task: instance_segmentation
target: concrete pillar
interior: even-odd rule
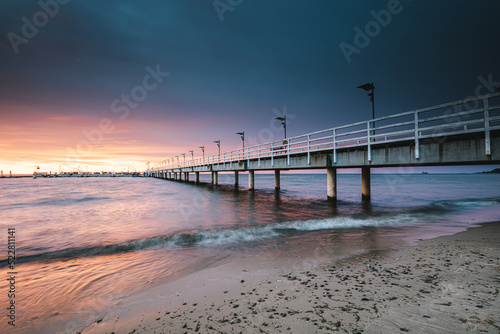
[[[188,182],[189,182],[189,172],[186,172],[185,175],[185,181]]]
[[[177,180],[177,174],[178,173],[174,172],[174,180]]]
[[[199,172],[195,172],[195,183],[199,183],[200,182],[199,179],[199,175],[200,173]]]
[[[212,174],[212,183],[213,185],[217,185],[218,183],[218,173],[217,171],[213,171]]]
[[[235,176],[234,185],[237,187],[239,184],[239,172],[237,171],[235,171]]]
[[[337,173],[336,168],[331,167],[327,167],[327,198],[330,200],[336,200],[337,196]]]
[[[249,170],[249,180],[248,178],[249,184],[248,189],[250,190],[254,190],[254,172],[253,170]]]
[[[362,167],[362,172],[361,170],[362,178],[362,199],[365,200],[370,200],[371,195],[371,191],[370,187],[371,183],[370,178],[370,167]]]
[[[276,169],[275,172],[275,189],[280,189],[280,170]]]

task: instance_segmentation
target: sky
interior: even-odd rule
[[[489,93],[495,85],[500,86],[499,1],[361,0],[357,1],[239,0],[144,1],[50,0],[32,1],[0,0],[0,170],[31,174],[37,165],[44,171],[101,170],[144,170],[148,161],[154,162],[193,151],[196,158],[202,155],[200,146],[205,146],[205,155],[217,154],[216,140],[221,140],[221,151],[227,151],[241,147],[241,139],[234,133],[245,131],[246,146],[283,138],[283,130],[274,118],[287,114],[287,136],[292,136],[371,119],[371,105],[367,93],[355,87],[372,81],[376,88],[376,117],[383,116]],[[488,171],[491,166],[463,166],[450,171]]]

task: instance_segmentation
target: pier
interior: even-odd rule
[[[337,168],[361,168],[361,197],[367,201],[371,198],[370,177],[372,168],[391,167],[473,165],[500,164],[500,92],[420,109],[327,129],[230,151],[202,158],[193,159],[180,162],[170,158],[157,163],[146,171],[147,176],[171,180],[190,182],[190,173],[194,173],[194,182],[199,183],[199,173],[211,173],[213,185],[218,185],[218,172],[234,172],[234,185],[239,186],[239,173],[248,173],[248,190],[255,190],[255,171],[275,171],[275,188],[280,189],[280,172],[287,170],[301,170],[326,169],[327,179],[326,186],[328,199],[337,199]]]

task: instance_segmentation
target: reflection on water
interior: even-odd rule
[[[322,175],[281,175],[281,190],[274,190],[274,175],[256,175],[258,189],[250,191],[241,186],[236,190],[233,185],[234,175],[220,174],[218,187],[207,184],[199,185],[145,178],[73,179],[2,179],[0,183],[0,228],[15,227],[19,277],[16,301],[18,305],[18,332],[39,333],[42,327],[49,333],[60,330],[74,333],[80,323],[76,318],[97,319],[126,296],[205,268],[226,264],[257,264],[261,267],[277,267],[285,271],[398,247],[425,238],[465,229],[472,222],[499,219],[500,180],[494,175],[471,175],[461,177],[458,183],[456,176],[397,175],[392,178],[386,175],[372,175],[372,202],[360,201],[360,175],[338,175],[339,201],[335,203],[325,200],[326,177]],[[6,253],[0,255],[0,267],[6,268]],[[4,322],[0,322],[0,333],[11,331]],[[6,238],[0,238],[0,249],[6,249]],[[5,292],[7,281],[1,280],[0,289]],[[240,186],[245,184],[246,175],[240,175]]]

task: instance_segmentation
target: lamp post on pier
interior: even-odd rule
[[[216,143],[218,147],[218,160],[220,163],[220,145],[221,141],[220,140],[217,140],[213,142]]]
[[[205,147],[203,146],[198,147],[202,150],[203,162],[204,164],[204,151]]]
[[[283,123],[282,124],[284,129],[284,137],[285,141],[287,137],[286,134],[286,124],[287,126],[286,119],[286,115],[282,117],[277,117],[274,119],[279,120]]]
[[[220,140],[217,140],[213,142],[216,143],[218,147],[218,153],[220,156],[220,145],[221,141]]]
[[[375,117],[374,97],[374,91],[375,87],[373,83],[366,83],[357,87],[366,91],[372,91],[367,95],[370,96],[370,100],[372,104],[372,119],[376,118]]]
[[[244,131],[241,132],[239,132],[235,134],[240,135],[243,143],[243,148],[245,148],[244,133]]]

